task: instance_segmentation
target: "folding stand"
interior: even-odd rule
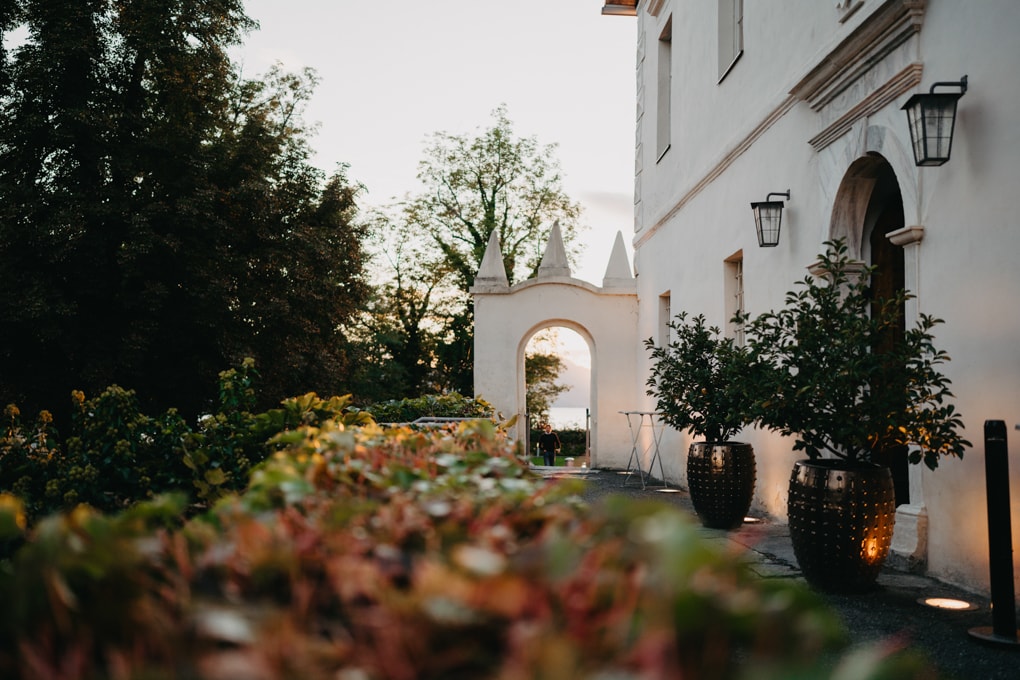
[[[652,453],[647,474],[650,478],[656,461],[659,463],[660,475],[663,482],[663,488],[670,488],[664,474],[659,449],[659,445],[664,428],[664,424],[658,420],[656,412],[642,411],[620,411],[627,419],[632,441],[632,450],[628,461],[624,486],[629,482],[632,470],[632,464],[636,466],[642,485],[642,490],[646,488],[645,473],[641,465],[641,458],[651,449]],[[651,430],[651,440],[643,445],[641,441],[642,428],[646,427],[646,418],[648,426]],[[639,456],[639,446],[641,451]]]

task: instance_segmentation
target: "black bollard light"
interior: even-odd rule
[[[1019,648],[1013,573],[1008,464],[1008,453],[1005,422],[1000,420],[988,420],[984,424],[986,482],[989,546],[989,560],[993,623],[992,627],[977,627],[969,630],[971,636],[984,642]]]

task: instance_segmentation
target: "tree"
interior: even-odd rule
[[[441,319],[449,310],[450,290],[445,284],[450,273],[445,263],[428,242],[418,238],[409,225],[386,209],[377,209],[368,218],[371,245],[378,282],[373,297],[363,314],[362,357],[356,377],[355,391],[360,400],[371,402],[412,397],[442,391],[441,381],[436,374],[436,357],[440,343]]]
[[[558,355],[549,353],[536,352],[525,355],[526,400],[528,413],[532,415],[533,422],[545,421],[549,420],[549,410],[558,395],[569,390],[569,386],[557,384],[556,380],[564,367],[563,361]]]
[[[458,288],[466,293],[470,289],[492,232],[497,230],[507,273],[511,284],[536,273],[552,223],[559,220],[565,244],[573,243],[578,232],[581,207],[570,199],[563,190],[555,144],[542,146],[532,137],[519,138],[515,135],[504,105],[493,111],[493,126],[474,137],[435,133],[419,167],[418,177],[425,190],[409,204],[408,220],[429,235],[456,276]]]
[[[565,244],[573,243],[579,230],[580,206],[565,194],[554,145],[540,146],[534,138],[516,136],[504,105],[493,111],[493,125],[474,137],[436,133],[419,166],[418,176],[424,190],[407,204],[404,220],[416,230],[426,234],[451,273],[451,284],[460,295],[458,310],[446,319],[437,357],[451,388],[470,395],[473,391],[472,356],[473,332],[469,293],[491,234],[497,231],[508,277],[512,283],[536,274],[552,224],[559,220]]]
[[[252,355],[262,371],[263,406],[304,390],[339,391],[348,368],[344,327],[366,297],[360,231],[354,224],[356,188],[347,181],[343,166],[330,178],[308,165],[308,134],[300,115],[316,81],[312,73],[286,74],[277,69],[256,81],[242,79],[225,52],[255,26],[244,13],[241,0],[56,0],[22,3],[16,22],[0,16],[0,29],[26,25],[29,38],[5,57],[9,88],[0,90],[0,288],[8,293],[0,299],[0,397],[33,408],[63,409],[75,387],[94,395],[114,382],[137,390],[146,410],[176,406],[191,415],[206,407],[218,372]]]

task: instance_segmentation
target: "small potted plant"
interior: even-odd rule
[[[908,461],[936,468],[942,455],[961,456],[970,443],[961,436],[962,421],[951,402],[950,381],[937,370],[950,357],[933,346],[932,328],[942,321],[922,313],[913,329],[902,328],[901,308],[910,295],[902,290],[889,299],[873,299],[869,290],[872,269],[849,259],[844,241],[828,241],[817,267],[822,277],[807,276],[794,291],[787,293],[784,309],[763,314],[744,326],[754,363],[770,367],[761,373],[763,390],[753,412],[756,423],[794,438],[793,450],[806,452],[807,459],[796,462],[789,486],[788,519],[794,550],[806,580],[825,590],[852,592],[871,588],[889,551],[895,517],[895,496],[890,468],[876,462],[884,449],[909,446]]]
[[[756,468],[753,447],[748,443],[730,441],[747,421],[752,397],[747,384],[753,380],[747,352],[730,338],[721,337],[718,327],[707,327],[703,314],[690,318],[685,311],[669,322],[671,339],[666,346],[657,346],[650,338],[644,342],[653,362],[647,393],[656,398],[656,410],[663,421],[675,429],[690,432],[696,440],[690,445],[687,462],[688,488],[695,509],[704,526],[729,530],[740,526],[751,504],[756,480]]]

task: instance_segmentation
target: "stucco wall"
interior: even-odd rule
[[[860,71],[839,94],[821,104],[810,79],[838,78],[818,73],[854,32],[882,12],[909,3],[869,0],[843,24],[833,3],[801,2],[744,3],[744,55],[722,83],[716,82],[716,3],[665,2],[658,18],[639,10],[639,101],[637,210],[634,240],[639,302],[638,337],[654,337],[659,323],[659,296],[669,292],[672,312],[704,313],[712,324],[726,324],[725,259],[742,251],[746,310],[753,314],[781,306],[784,293],[803,277],[830,235],[840,187],[850,166],[868,154],[886,159],[902,192],[905,225],[925,228],[906,283],[918,297],[915,310],[945,319],[936,330],[936,344],[953,358],[945,368],[974,446],[962,460],[946,460],[937,472],[915,471],[930,522],[926,555],[929,573],[974,590],[988,590],[988,550],[982,432],[985,419],[1005,419],[1012,442],[1010,460],[1014,545],[1020,545],[1020,424],[1020,268],[1014,263],[1020,244],[1015,215],[1020,138],[1015,113],[1020,105],[1020,83],[1013,72],[1020,61],[1020,2],[989,0],[977,11],[953,0],[928,0],[918,30]],[[961,101],[951,162],[935,168],[914,168],[902,104],[913,92],[924,91],[935,81],[957,80],[967,73],[971,86]],[[752,430],[740,438],[753,442],[759,459],[755,508],[785,520],[786,488],[794,456],[788,440]],[[671,148],[657,163],[655,156],[655,43],[672,11],[674,72]],[[749,203],[789,188],[779,247],[764,250],[757,246]],[[668,466],[682,483],[687,436],[667,431],[663,441]],[[647,355],[637,351],[634,393],[649,372]],[[831,127],[864,104],[873,108],[842,130]],[[890,102],[880,99],[892,87]]]
[[[637,302],[635,292],[606,290],[568,276],[529,280],[502,291],[475,294],[475,394],[489,401],[507,418],[515,414],[523,424],[525,412],[524,352],[531,337],[544,328],[562,326],[577,331],[588,343],[591,359],[592,466],[621,469],[626,467],[631,446],[626,420],[618,411],[635,410],[636,386],[633,379],[636,372],[633,349],[637,342]],[[520,438],[524,434],[518,426],[512,434]]]

